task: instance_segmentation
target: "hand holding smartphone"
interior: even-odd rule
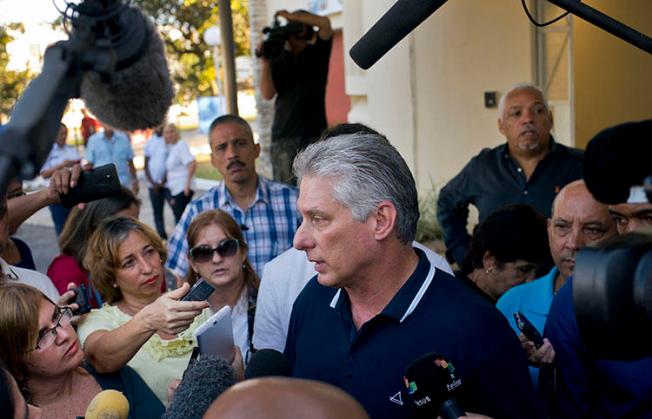
[[[213,286],[207,282],[203,278],[194,284],[187,294],[180,300],[183,301],[205,301],[210,295],[215,290]]]
[[[538,350],[544,343],[542,336],[522,312],[518,311],[513,314],[516,324],[519,329],[528,340],[532,341]]]

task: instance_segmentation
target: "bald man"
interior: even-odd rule
[[[359,403],[345,392],[329,384],[311,380],[275,377],[267,377],[258,379],[247,380],[232,387],[220,396],[211,406],[204,416],[205,419],[283,419],[292,417],[318,419],[369,419],[368,415]]]
[[[548,312],[554,296],[573,273],[577,251],[586,246],[594,246],[606,239],[616,235],[616,227],[609,213],[608,206],[595,200],[581,179],[571,183],[562,189],[553,202],[551,216],[548,221],[548,233],[550,249],[555,265],[548,274],[531,282],[520,285],[509,290],[498,300],[497,307],[506,317],[528,353],[529,362],[536,365],[549,364],[554,360],[554,351],[550,343],[546,341],[537,351],[533,343],[524,337],[516,325],[513,314],[519,311],[523,313],[539,332],[543,334]],[[535,386],[537,385],[539,368],[531,365],[530,372]]]

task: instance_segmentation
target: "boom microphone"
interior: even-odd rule
[[[178,418],[191,419],[195,418],[201,419],[213,401],[221,394],[235,383],[234,373],[229,363],[218,357],[207,355],[203,355],[185,371],[183,378],[174,395],[171,403],[161,419],[173,419]]]
[[[114,50],[115,70],[109,77],[95,72],[86,72],[81,85],[81,97],[92,112],[101,121],[117,129],[128,131],[150,128],[162,124],[174,96],[162,39],[154,27],[153,20],[136,8],[123,3],[123,0],[86,0],[72,8],[78,13],[71,18],[73,32],[90,30],[95,35],[96,45]]]
[[[366,32],[363,36],[350,50],[350,57],[362,68],[367,70],[408,34],[446,2],[446,0],[398,0],[378,21],[373,27]]]
[[[409,396],[415,408],[424,412],[432,412],[432,417],[440,416],[445,419],[455,419],[465,415],[464,411],[459,407],[455,398],[455,394],[463,381],[455,375],[455,369],[452,363],[448,361],[442,356],[435,353],[429,353],[411,362],[406,369],[404,376],[404,382]]]
[[[290,377],[292,374],[291,368],[288,360],[283,353],[273,349],[262,349],[255,352],[251,357],[245,371],[245,378],[248,379],[272,376],[277,376]]]
[[[84,419],[127,419],[129,415],[129,403],[126,397],[121,392],[114,390],[103,390],[96,395],[91,401],[85,413]]]

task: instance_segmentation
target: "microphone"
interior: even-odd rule
[[[593,137],[588,143],[583,160],[583,177],[587,187],[591,193],[598,201],[609,204],[634,203],[643,203],[652,202],[652,169],[649,163],[649,157],[652,153],[652,118],[644,121],[623,123],[603,130]]]
[[[127,419],[129,415],[129,403],[126,397],[121,392],[114,390],[103,390],[96,395],[91,401],[87,408],[84,418],[87,419]]]
[[[350,50],[350,56],[362,69],[368,69],[374,64],[409,33],[446,2],[446,0],[398,0],[378,21],[375,25],[364,34]]]
[[[404,382],[410,399],[416,409],[426,412],[432,412],[433,417],[440,416],[445,419],[455,419],[465,415],[464,411],[460,408],[455,398],[455,394],[462,383],[461,378],[456,377],[454,365],[442,356],[435,353],[428,353],[409,363],[404,374]]]
[[[86,72],[82,80],[80,94],[86,105],[99,120],[116,129],[127,131],[150,128],[163,123],[174,96],[162,39],[154,27],[153,20],[138,9],[130,6],[121,0],[84,0],[81,4],[71,6],[76,14],[71,18],[74,38],[75,32],[85,33],[90,30],[94,35],[96,47],[113,50],[106,65],[107,73]],[[111,71],[111,61],[113,61],[115,71]]]
[[[253,353],[245,370],[245,379],[249,379],[273,376],[291,377],[292,373],[290,365],[288,360],[283,353],[273,349],[262,349]]]
[[[213,401],[236,382],[233,370],[228,362],[218,357],[207,355],[203,355],[185,371],[182,380],[174,394],[173,399],[161,419],[172,419],[179,418],[190,419],[194,418],[201,419]]]

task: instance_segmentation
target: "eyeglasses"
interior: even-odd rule
[[[55,325],[51,328],[49,328],[40,332],[38,338],[36,347],[32,350],[44,350],[51,346],[55,341],[57,333],[57,329],[61,326],[66,327],[70,325],[73,315],[72,310],[68,307],[57,307],[55,309],[57,313]]]
[[[229,257],[235,255],[240,248],[240,244],[238,240],[232,238],[223,240],[214,249],[207,245],[202,245],[195,247],[190,250],[190,256],[195,262],[202,263],[209,262],[212,258],[214,253],[217,252],[220,257]]]

